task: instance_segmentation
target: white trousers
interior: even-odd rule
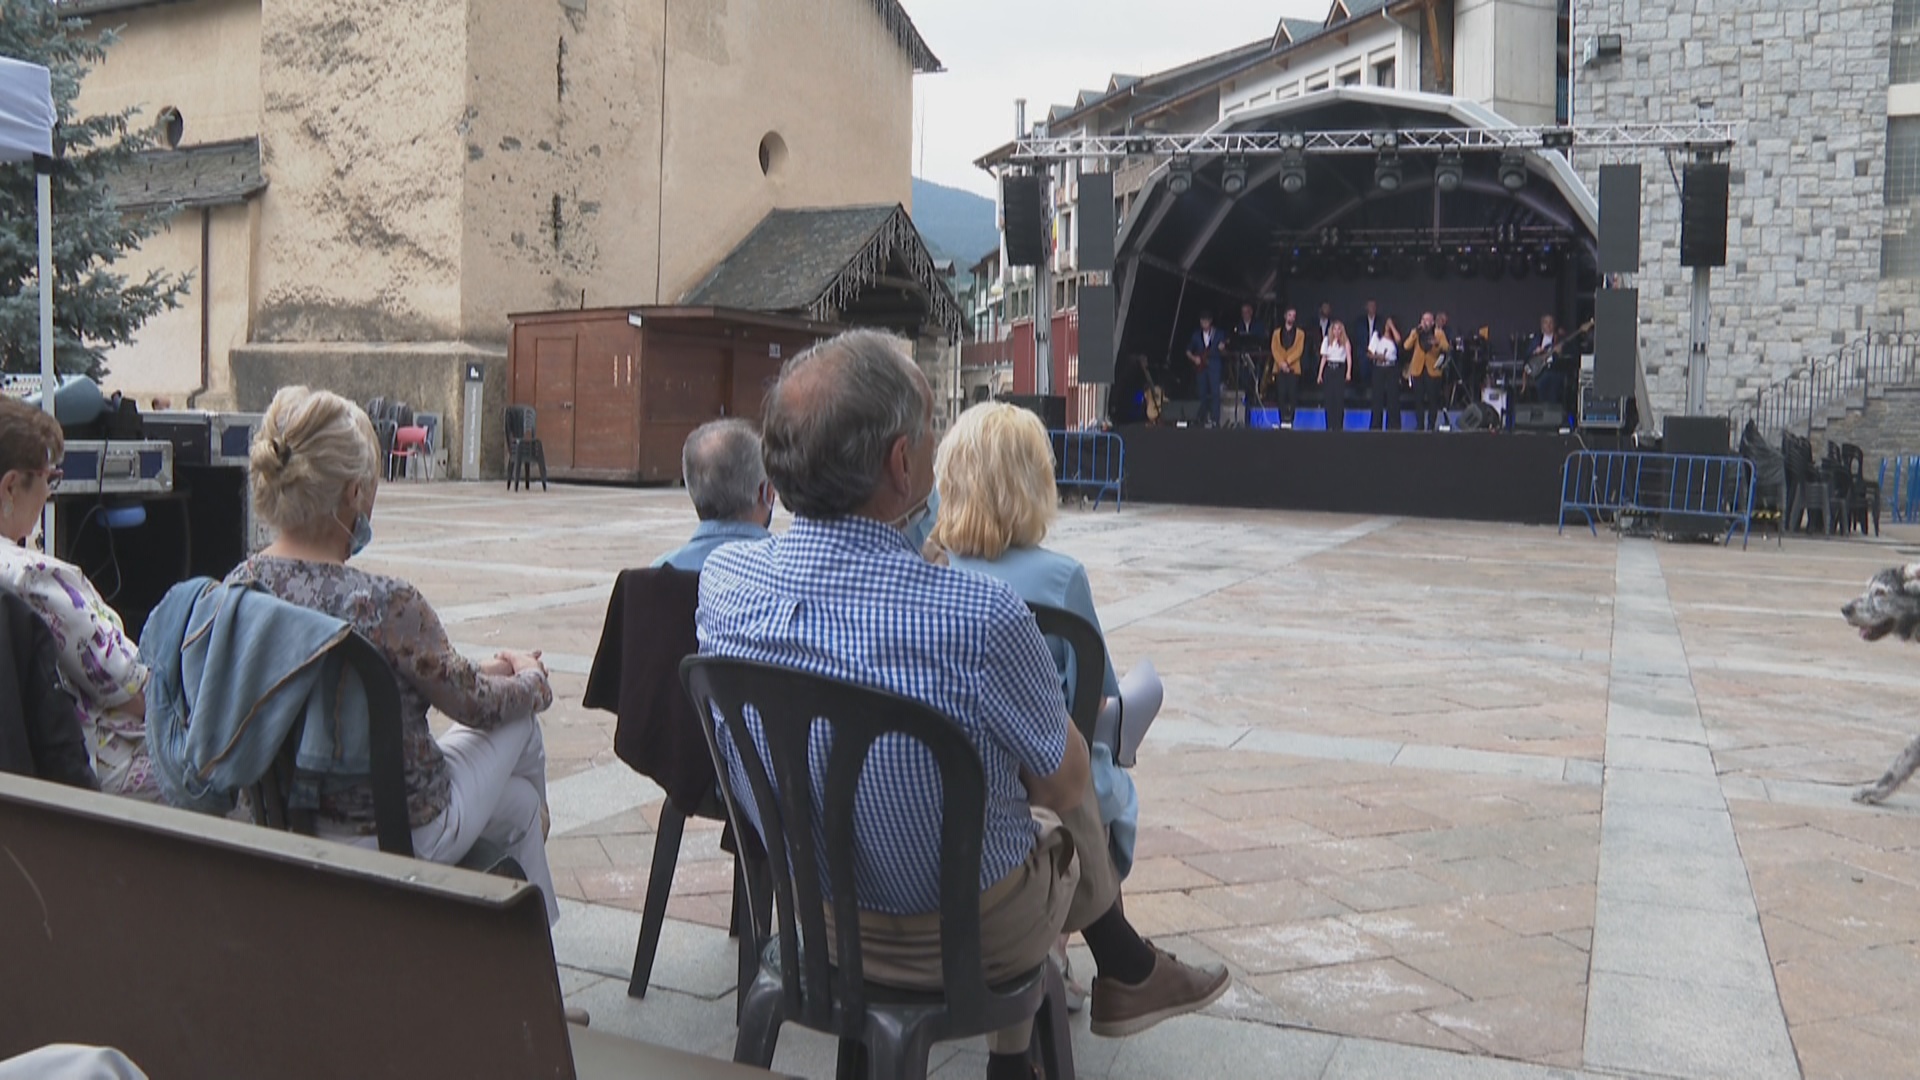
[[[117,1049],[71,1044],[53,1044],[0,1062],[0,1080],[146,1080],[147,1075]]]
[[[546,853],[541,818],[546,792],[544,743],[538,721],[531,715],[486,732],[456,724],[436,739],[449,772],[450,802],[444,813],[412,831],[415,857],[442,864],[457,864],[481,838],[500,844],[526,872],[528,882],[540,888],[551,925],[560,915]],[[376,836],[353,836],[349,841],[363,847],[378,848]]]

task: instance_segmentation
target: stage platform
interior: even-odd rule
[[[1576,449],[1616,449],[1623,442],[1612,435],[1484,432],[1338,432],[1283,430],[1178,428],[1134,425],[1115,428],[1125,444],[1125,498],[1142,502],[1265,509],[1287,509],[1542,524],[1556,522],[1564,461]]]

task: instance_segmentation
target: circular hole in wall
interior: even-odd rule
[[[770,176],[776,175],[784,165],[789,153],[787,145],[781,135],[776,132],[768,132],[760,142],[758,152],[759,165],[763,175]]]
[[[184,117],[177,108],[169,105],[161,109],[155,119],[155,135],[168,150],[178,148],[184,133]]]

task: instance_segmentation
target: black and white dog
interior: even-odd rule
[[[1911,643],[1920,635],[1920,563],[1883,570],[1873,578],[1861,596],[1843,606],[1842,613],[1849,624],[1856,627],[1864,640],[1873,642],[1892,634]],[[1854,800],[1865,803],[1879,803],[1888,797],[1920,768],[1920,738],[1916,738],[1901,753],[1878,782],[1855,793]]]

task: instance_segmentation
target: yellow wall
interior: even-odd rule
[[[177,107],[184,119],[183,146],[249,137],[259,134],[261,95],[261,0],[195,0],[104,15],[94,24],[96,28],[120,28],[120,40],[109,48],[106,62],[85,77],[77,106],[83,115],[138,106],[144,122],[151,122],[164,106]]]
[[[106,389],[121,391],[137,399],[144,409],[155,396],[169,397],[174,408],[187,408],[189,395],[201,387],[202,304],[210,297],[208,316],[209,384],[196,402],[203,407],[224,408],[233,402],[228,354],[248,341],[256,210],[252,204],[220,206],[207,211],[208,240],[207,261],[202,265],[202,210],[188,210],[175,215],[166,227],[115,268],[132,280],[140,280],[151,268],[193,275],[180,307],[151,319],[141,328],[133,344],[108,351]]]

